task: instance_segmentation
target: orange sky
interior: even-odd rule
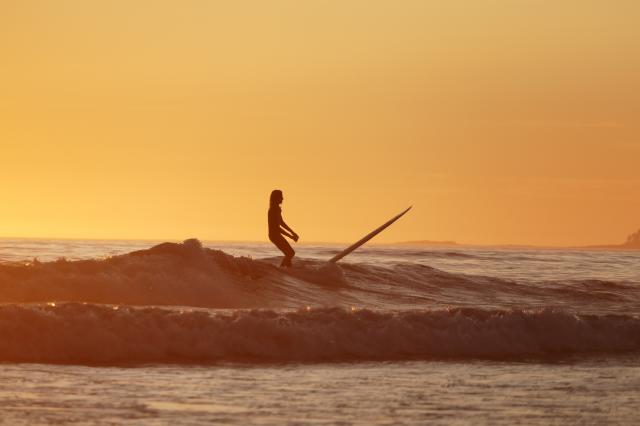
[[[620,242],[640,225],[640,2],[572,0],[554,2],[528,1],[327,0],[323,1],[166,1],[4,0],[0,6],[0,236],[43,237],[252,240],[266,240],[266,211],[271,188],[285,191],[284,218],[307,241],[352,241],[412,203],[415,210],[377,238],[378,242],[424,239],[466,242],[564,245]]]

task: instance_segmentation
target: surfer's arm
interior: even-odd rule
[[[285,236],[293,240],[295,240],[295,239],[294,235],[282,229],[281,228],[280,233]]]
[[[281,233],[285,235],[295,241],[297,241],[299,237],[298,236],[281,218],[281,222],[280,224],[283,229],[281,229]]]

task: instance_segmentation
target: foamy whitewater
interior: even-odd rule
[[[294,269],[285,271],[278,268],[279,252],[267,243],[202,243],[195,239],[171,243],[129,241],[14,240],[0,240],[0,409],[4,423],[151,424],[308,424],[637,424],[640,381],[640,251],[543,250],[504,248],[365,246],[334,266],[324,263],[343,247],[327,245],[298,245]]]

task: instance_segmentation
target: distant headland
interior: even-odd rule
[[[632,248],[640,248],[640,228],[639,230],[632,234],[628,236],[627,241],[622,245],[624,246]]]
[[[415,241],[408,241],[395,243],[394,245],[398,245],[419,246],[456,246],[461,245],[453,241],[441,241],[421,240]]]
[[[584,248],[596,248],[619,249],[640,249],[640,229],[635,232],[629,235],[624,243],[620,244],[608,245],[604,245],[588,246]]]
[[[566,247],[564,248],[579,249],[606,249],[631,250],[640,249],[640,229],[629,235],[624,243],[618,244],[580,246]],[[444,246],[473,247],[482,247],[485,245],[459,243],[452,241],[442,241],[420,240],[408,241],[395,243],[394,245],[409,246]],[[525,247],[536,248],[536,246],[501,244],[499,245],[488,245],[486,246],[515,247]],[[562,248],[560,247],[544,247],[547,248]]]

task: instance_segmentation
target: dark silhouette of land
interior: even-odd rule
[[[416,241],[408,241],[396,243],[396,245],[418,246],[422,245],[429,246],[456,246],[461,245],[456,242],[452,241],[442,241],[422,240],[418,240]]]
[[[639,230],[629,236],[628,235],[627,241],[622,245],[634,248],[640,248],[640,228]]]
[[[635,232],[629,235],[624,243],[615,245],[604,245],[588,246],[585,248],[595,248],[618,249],[640,249],[640,229]]]
[[[640,250],[640,229],[628,236],[625,242],[620,244],[611,244],[580,246],[569,246],[565,247],[549,246],[519,245],[515,244],[494,244],[490,245],[470,244],[459,243],[452,241],[438,241],[422,240],[399,242],[393,245],[408,246],[441,246],[445,247],[449,246],[466,247],[494,247],[517,248],[540,248],[559,249],[563,248],[576,249],[599,249],[622,250]]]

